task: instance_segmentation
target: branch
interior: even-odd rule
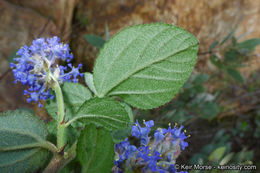
[[[52,159],[48,165],[43,172],[44,173],[56,173],[58,172],[63,168],[72,160],[76,157],[76,146],[77,142],[75,142],[69,150],[62,155],[58,153],[54,155]]]

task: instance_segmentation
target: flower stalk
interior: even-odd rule
[[[66,144],[65,127],[66,129],[64,121],[65,117],[65,111],[63,97],[62,91],[58,82],[55,82],[54,86],[54,90],[56,95],[57,103],[58,112],[57,113],[57,146],[60,151],[64,146]]]

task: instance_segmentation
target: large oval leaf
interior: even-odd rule
[[[82,131],[79,139],[77,145],[77,157],[80,162],[82,166],[82,173],[106,173],[111,172],[112,166],[113,166],[114,152],[114,146],[110,132],[106,130],[103,128],[96,128],[96,126],[92,124],[86,126],[84,130]]]
[[[36,146],[42,144],[46,138],[47,132],[44,123],[27,111],[18,110],[16,111],[11,111],[1,114],[0,115],[0,172],[7,173],[17,173],[32,172],[44,164],[47,157],[48,151],[40,147],[33,147],[31,148],[27,146]]]
[[[93,77],[94,75],[94,83],[98,97],[103,97],[107,95],[117,95],[133,106],[140,108],[147,109],[154,108],[164,104],[172,99],[174,95],[182,86],[189,76],[195,64],[198,50],[198,41],[194,36],[185,30],[177,26],[158,23],[153,24],[139,25],[127,28],[119,33],[105,45],[97,59],[94,68]]]
[[[119,102],[115,101],[110,98],[93,98],[91,99],[86,101],[79,109],[76,116],[68,122],[67,121],[67,125],[70,124],[75,121],[80,121],[86,124],[91,123],[102,126],[109,130],[114,130],[126,128],[130,120],[130,118],[126,109]]]

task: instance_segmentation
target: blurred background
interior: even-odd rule
[[[137,119],[155,120],[158,126],[167,127],[169,122],[182,124],[186,127],[187,133],[191,135],[188,141],[190,145],[179,159],[179,163],[194,164],[247,164],[256,165],[260,171],[260,58],[260,1],[256,0],[119,0],[40,0],[36,1],[26,0],[0,0],[0,113],[9,109],[26,108],[32,108],[43,119],[49,119],[44,109],[27,103],[23,93],[23,86],[13,84],[14,79],[9,65],[18,49],[25,44],[30,45],[32,40],[39,37],[59,36],[64,42],[69,43],[74,56],[74,66],[82,62],[85,68],[81,71],[92,71],[93,65],[100,49],[106,41],[121,29],[131,25],[155,22],[161,22],[178,25],[192,33],[199,39],[200,45],[198,61],[192,75],[175,99],[164,106],[150,111],[143,111],[135,109],[134,113]]]

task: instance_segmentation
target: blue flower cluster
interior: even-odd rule
[[[161,129],[159,128],[155,131],[153,140],[149,135],[152,126],[154,126],[154,121],[150,121],[144,122],[145,127],[141,127],[137,121],[132,128],[132,136],[133,136],[140,140],[140,146],[138,147],[129,143],[128,138],[121,142],[115,146],[116,160],[114,161],[115,165],[113,169],[113,173],[121,173],[129,171],[134,171],[140,170],[143,172],[148,172],[171,173],[178,173],[178,172],[174,167],[176,159],[180,155],[181,151],[185,149],[188,145],[188,143],[184,141],[187,137],[183,131],[182,133],[183,126],[178,127],[175,125],[173,129],[169,124],[169,129]],[[182,171],[180,173],[187,173]]]
[[[20,81],[23,85],[27,85],[30,87],[26,90],[24,90],[24,94],[30,96],[26,99],[29,103],[32,101],[39,103],[39,107],[42,106],[39,100],[45,100],[49,98],[53,98],[50,92],[51,87],[53,87],[54,82],[62,83],[66,81],[77,82],[77,76],[84,76],[79,72],[79,68],[83,65],[79,64],[77,68],[72,67],[72,63],[68,63],[73,59],[73,55],[70,52],[69,45],[61,43],[59,37],[53,36],[55,37],[44,39],[45,38],[40,38],[33,41],[31,46],[24,46],[19,49],[17,53],[17,57],[13,60],[16,62],[10,64],[15,78],[15,82]],[[58,65],[58,60],[65,61],[69,64],[66,66]],[[67,72],[69,67],[70,71],[71,72]]]

